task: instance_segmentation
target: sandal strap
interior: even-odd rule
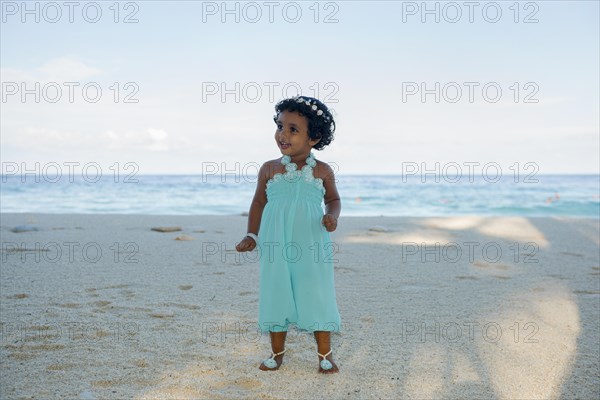
[[[317,352],[318,355],[322,357],[324,358],[322,359],[326,359],[327,356],[332,353],[332,350],[330,349],[331,350],[324,355],[321,354]]]
[[[286,349],[284,349],[284,350],[278,353],[276,353],[272,352],[272,356],[271,359],[274,359],[275,357],[285,353]]]

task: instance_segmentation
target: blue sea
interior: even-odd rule
[[[442,176],[429,176],[425,177],[394,175],[337,175],[337,185],[342,201],[342,216],[438,216],[473,215],[504,216],[549,216],[600,217],[600,177],[596,175],[537,175],[532,181],[524,182],[522,178],[516,183],[512,177],[504,177],[495,183],[478,175],[455,182]],[[71,180],[66,178],[53,182],[38,176],[12,176],[2,175],[0,189],[0,212],[15,213],[31,212],[42,213],[95,213],[182,215],[238,215],[248,211],[256,186],[256,176],[140,175],[128,181],[105,176],[95,183],[76,176]]]

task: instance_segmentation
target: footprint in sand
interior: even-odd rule
[[[96,388],[113,388],[120,385],[122,385],[126,382],[119,380],[97,380],[91,382],[92,386]]]
[[[505,264],[497,263],[490,263],[480,260],[475,260],[471,265],[476,268],[480,271],[486,271],[487,273],[491,273],[491,276],[497,279],[506,280],[511,279],[511,277],[507,275],[499,274],[493,272],[498,272],[500,271],[505,272],[510,271],[511,267]]]
[[[480,279],[474,276],[455,276],[456,279],[465,280],[477,280]]]
[[[86,287],[85,292],[87,292],[89,297],[100,297],[100,294],[97,293],[97,289],[95,288],[87,288]]]
[[[144,359],[140,360],[135,360],[133,364],[140,368],[145,368],[149,366],[149,363]]]
[[[197,310],[201,308],[200,306],[193,304],[175,303],[170,303],[169,306],[179,307],[180,308],[192,310]]]
[[[561,280],[566,280],[567,278],[561,275],[557,274],[548,274],[549,277],[555,278]]]
[[[357,272],[357,270],[353,268],[347,267],[334,266],[334,270],[337,271],[339,271],[343,273],[353,272]]]
[[[180,285],[177,287],[181,290],[185,291],[189,290],[193,288],[193,285]]]
[[[48,371],[64,371],[70,369],[72,369],[76,366],[73,364],[52,364],[46,367],[47,372]]]
[[[81,308],[82,306],[81,304],[75,303],[66,303],[62,304],[59,304],[60,307],[69,308]]]
[[[576,257],[583,257],[583,255],[578,253],[568,252],[560,252],[561,254],[568,255]]]
[[[122,290],[120,294],[127,298],[131,298],[135,297],[135,292],[130,290]]]
[[[168,318],[172,318],[176,315],[175,314],[174,312],[153,312],[155,313],[151,313],[148,315],[154,318],[161,318],[159,319]]]
[[[360,318],[360,321],[363,322],[370,324],[374,323],[375,322],[375,318],[372,316],[365,316]]]
[[[510,266],[504,264],[494,263],[489,263],[479,260],[477,260],[472,263],[473,266],[480,268],[486,268],[493,267],[493,268],[501,270],[506,271],[510,269]]]
[[[110,304],[112,304],[112,302],[108,301],[95,301],[97,302],[93,302],[92,304],[98,307],[104,307]]]
[[[248,390],[259,388],[262,384],[260,381],[248,378],[247,378],[241,377],[243,378],[234,379],[233,383],[230,383],[229,385],[239,389]]]
[[[578,294],[592,295],[596,295],[600,294],[600,291],[596,291],[580,290],[574,290],[573,293]]]
[[[107,286],[101,289],[113,289],[126,288],[130,286],[127,284],[116,284],[118,285],[113,285]]]

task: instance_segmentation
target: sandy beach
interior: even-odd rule
[[[394,398],[591,399],[600,397],[600,236],[598,219],[464,216],[436,218],[381,217],[340,217],[338,230],[333,233],[336,288],[343,330],[332,336],[332,350],[341,373],[327,376],[317,374],[318,362],[313,335],[290,330],[283,365],[277,372],[261,372],[257,366],[270,352],[269,338],[256,331],[258,300],[258,251],[241,255],[233,248],[245,232],[247,216],[59,215],[58,214],[1,214],[1,362],[0,399],[51,398],[114,399],[201,399]],[[152,227],[181,227],[173,232],[152,231]],[[12,232],[19,225],[24,232]]]

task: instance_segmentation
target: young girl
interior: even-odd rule
[[[249,211],[247,236],[235,247],[239,252],[250,251],[259,246],[260,262],[259,328],[261,332],[270,332],[272,355],[258,366],[262,370],[277,370],[282,362],[288,325],[292,323],[302,330],[315,333],[320,373],[338,373],[338,368],[332,358],[330,346],[330,332],[340,332],[340,319],[335,296],[332,244],[329,233],[335,230],[341,209],[341,202],[336,188],[334,174],[329,165],[315,159],[312,150],[321,150],[333,140],[335,125],[332,114],[322,102],[312,97],[299,96],[283,100],[276,104],[274,120],[277,126],[274,139],[283,157],[265,162],[260,168],[256,191]],[[321,205],[324,200],[325,214]]]

